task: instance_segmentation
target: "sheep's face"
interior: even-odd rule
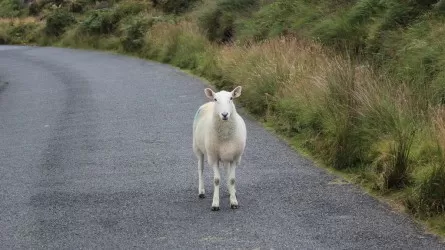
[[[233,91],[229,92],[225,91],[221,91],[216,93],[211,90],[210,88],[206,88],[205,91],[206,96],[210,99],[215,102],[214,109],[215,115],[218,115],[220,119],[225,120],[225,121],[229,120],[234,111],[235,108],[233,103],[233,99],[239,97],[241,94],[241,86],[237,86]]]

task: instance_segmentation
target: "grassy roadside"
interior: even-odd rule
[[[414,2],[404,5],[396,1],[360,1],[356,4],[345,0],[336,5],[322,1],[311,4],[305,1],[246,1],[241,6],[232,1],[204,1],[193,8],[192,1],[184,1],[177,5],[168,0],[157,6],[152,2],[131,0],[110,4],[105,8],[88,1],[73,1],[54,9],[46,3],[36,7],[40,14],[35,17],[19,18],[4,17],[0,22],[0,44],[33,44],[107,50],[171,64],[207,79],[216,87],[228,89],[241,84],[244,90],[240,104],[252,115],[285,139],[294,147],[310,156],[321,165],[353,182],[361,185],[371,194],[411,214],[429,226],[430,230],[445,236],[445,111],[443,104],[445,48],[440,42],[445,36],[445,21],[440,14],[439,6],[429,9]]]

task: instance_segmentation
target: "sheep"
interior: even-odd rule
[[[220,180],[220,175],[219,168],[220,164],[226,166],[227,174],[227,186],[230,197],[230,205],[233,210],[239,207],[236,196],[235,181],[235,172],[236,168],[240,163],[246,144],[246,139],[247,135],[245,123],[243,119],[237,112],[233,100],[241,95],[242,86],[238,86],[230,92],[222,91],[215,93],[209,87],[204,90],[206,96],[211,100],[200,107],[196,113],[193,124],[193,150],[198,160],[198,190],[199,198],[205,198],[205,191],[203,179],[203,175],[204,155],[206,155],[208,164],[213,168],[214,178],[213,182],[214,186],[212,211],[218,211],[220,206],[219,192]]]

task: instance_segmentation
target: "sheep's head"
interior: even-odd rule
[[[216,93],[214,92],[209,88],[205,88],[205,93],[207,97],[215,102],[214,110],[215,114],[219,116],[222,120],[229,120],[230,117],[233,113],[235,109],[233,102],[233,98],[238,98],[241,94],[242,87],[238,85],[233,91],[229,92],[225,91],[221,91]]]

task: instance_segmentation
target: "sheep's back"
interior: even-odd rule
[[[208,133],[207,132],[210,126],[212,112],[213,110],[213,102],[208,102],[200,107],[196,113],[195,116],[193,126],[193,138],[195,146],[199,148],[204,154],[205,152],[205,138]]]

